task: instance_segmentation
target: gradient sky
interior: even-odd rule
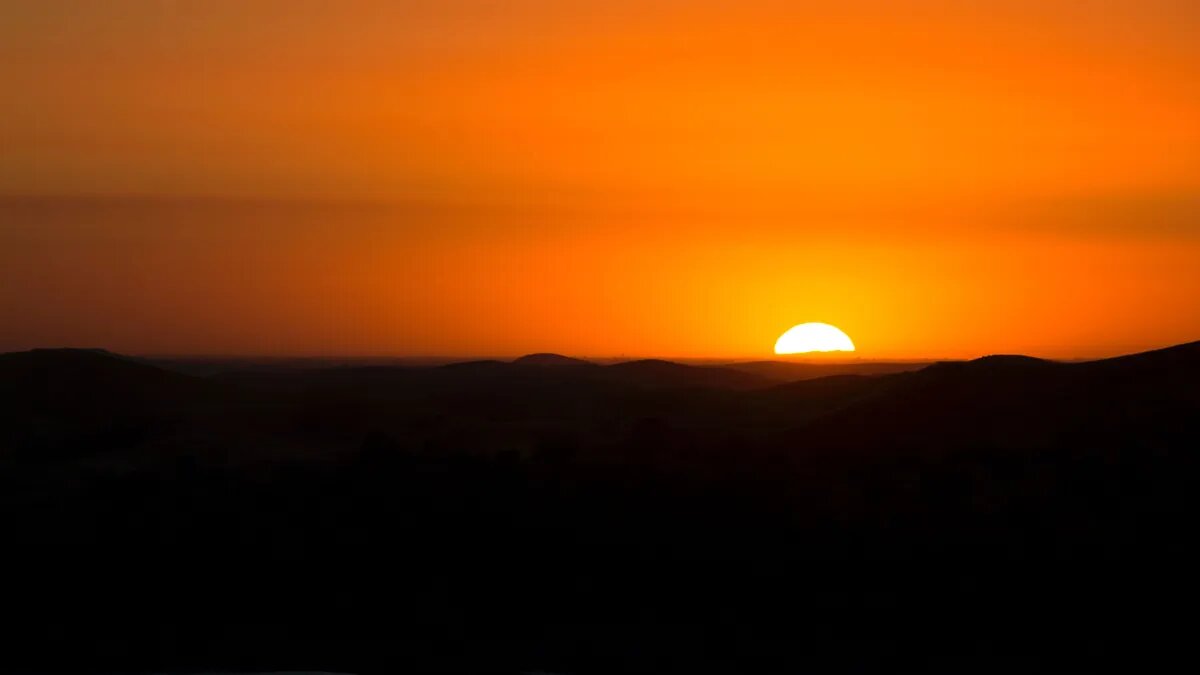
[[[823,320],[845,329],[866,358],[964,357],[1006,351],[1060,357],[1104,355],[1200,339],[1200,5],[1192,0],[738,2],[587,0],[426,1],[0,0],[0,294],[0,351],[43,346],[96,346],[124,352],[164,354],[510,355],[543,350],[594,356],[752,357],[769,355],[776,337],[794,323]]]

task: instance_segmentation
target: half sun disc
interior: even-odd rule
[[[816,322],[801,324],[793,327],[780,336],[775,345],[775,354],[794,354],[814,352],[855,351],[855,346],[848,336],[841,330],[829,324]]]

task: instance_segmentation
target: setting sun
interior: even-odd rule
[[[816,352],[855,351],[855,346],[849,337],[841,330],[831,325],[817,322],[811,322],[795,326],[780,336],[775,345],[775,353],[780,355]]]

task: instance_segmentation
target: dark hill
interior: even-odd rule
[[[1194,343],[1164,350],[1093,362],[1061,363],[1019,356],[991,356],[967,362],[938,363],[917,372],[899,375],[881,391],[820,420],[801,434],[803,445],[830,448],[851,448],[878,453],[891,448],[919,448],[924,452],[939,452],[947,449],[1073,447],[1175,443],[1178,434],[1194,438],[1200,426],[1200,344]]]
[[[588,361],[552,353],[536,353],[523,356],[516,359],[511,363],[518,365],[554,367],[561,366],[590,366],[595,365]]]
[[[796,361],[775,361],[738,362],[726,364],[725,368],[741,371],[780,382],[789,382],[841,375],[879,375],[915,371],[930,365],[928,362],[859,362],[827,363]]]
[[[103,409],[147,407],[154,408],[180,401],[204,388],[202,381],[99,350],[59,349],[40,349],[26,352],[0,354],[0,394],[7,403],[35,410],[84,411],[97,408]]]
[[[1131,374],[1153,373],[1157,376],[1168,376],[1173,372],[1181,376],[1191,375],[1200,365],[1200,340],[1166,348],[1101,360],[1071,364],[1072,366],[1091,373],[1119,373],[1123,372]]]
[[[1004,377],[1039,374],[1066,365],[1061,363],[1020,355],[990,355],[969,361],[947,361],[934,363],[922,369],[928,376],[935,373],[949,376],[949,374],[970,374],[974,376],[985,376],[990,375]]]
[[[171,372],[99,350],[55,349],[0,354],[0,446],[26,458],[43,459],[133,446],[143,441],[152,430],[159,430],[208,407],[214,401],[215,387],[203,380]]]
[[[773,383],[770,379],[724,367],[694,366],[656,359],[649,359],[613,364],[604,369],[607,377],[624,382],[650,387],[691,388],[705,388],[743,390],[765,387]]]

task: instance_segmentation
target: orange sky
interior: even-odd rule
[[[851,334],[864,358],[958,357],[1013,351],[1060,357],[1100,355],[1200,339],[1200,45],[1200,5],[1189,0],[725,2],[450,0],[415,2],[27,0],[0,6],[0,350],[73,344],[142,353],[501,355],[547,350],[583,355],[766,357],[780,332],[800,321],[829,321]]]

